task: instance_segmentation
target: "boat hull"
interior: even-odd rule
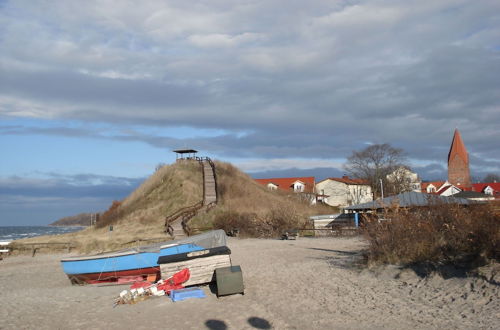
[[[110,283],[126,283],[149,279],[153,276],[155,281],[159,279],[161,275],[159,267],[151,267],[149,268],[135,269],[113,272],[92,273],[67,275],[70,280],[72,284],[87,284]]]
[[[135,250],[131,250],[104,254],[87,257],[79,257],[69,258],[61,260],[62,266],[64,271],[73,283],[78,283],[82,282],[89,283],[97,281],[100,282],[117,282],[120,278],[132,276],[141,276],[145,278],[149,275],[159,274],[159,266],[157,262],[159,257],[203,250],[203,247],[192,244],[183,244],[165,247],[156,252],[142,252]]]
[[[125,250],[100,254],[89,256],[82,256],[66,258],[61,260],[61,265],[64,271],[73,284],[79,283],[120,282],[121,279],[128,277],[142,277],[145,279],[151,275],[155,275],[160,276],[160,268],[158,262],[159,258],[174,255],[178,255],[200,251],[213,246],[224,245],[226,237],[223,231],[219,230],[194,236],[178,241],[172,241]]]

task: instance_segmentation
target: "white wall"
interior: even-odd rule
[[[371,187],[367,185],[348,185],[338,181],[327,179],[316,184],[316,192],[319,194],[323,194],[329,196],[324,199],[324,203],[332,206],[343,207],[354,205],[356,204],[368,202],[373,200]]]

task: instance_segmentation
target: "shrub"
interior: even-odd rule
[[[121,202],[114,200],[108,210],[103,213],[100,217],[99,221],[95,224],[97,228],[102,228],[114,223],[117,219],[121,217],[122,215],[120,211]]]
[[[225,211],[220,213],[215,216],[213,226],[218,229],[222,229],[227,232],[236,228],[239,230],[241,236],[252,237],[280,237],[285,230],[296,228],[303,228],[306,222],[305,217],[302,216],[293,209],[279,208],[273,208],[262,216],[255,213],[245,212]]]
[[[306,218],[302,216],[293,209],[291,208],[274,208],[265,214],[264,219],[261,219],[260,224],[256,228],[259,237],[281,237],[281,236],[285,230],[303,228],[306,223]]]
[[[376,221],[365,222],[364,233],[369,243],[368,257],[370,262],[375,263],[411,264],[420,263],[429,263],[435,265],[446,264],[476,266],[484,263],[489,259],[500,260],[500,216],[494,212],[490,205],[479,204],[465,207],[454,204],[438,204],[416,209],[401,209],[394,207],[387,210],[384,217],[391,220],[380,223]]]
[[[232,211],[224,211],[217,214],[214,218],[213,227],[217,229],[221,229],[227,232],[237,228],[239,231],[241,236],[254,237],[256,236],[255,224],[257,215],[253,213],[243,213]]]

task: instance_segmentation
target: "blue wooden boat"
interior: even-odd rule
[[[226,245],[226,235],[222,229],[213,231],[189,237],[181,240],[171,241],[117,251],[104,253],[88,256],[79,256],[66,258],[61,260],[61,264],[64,271],[73,284],[94,283],[119,282],[140,277],[145,279],[149,276],[155,275],[158,279],[160,275],[160,267],[157,260],[161,257],[189,253]]]

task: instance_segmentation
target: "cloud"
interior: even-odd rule
[[[292,169],[299,170],[322,167],[325,168],[332,168],[341,169],[343,163],[326,160],[316,159],[262,159],[260,160],[248,160],[240,161],[236,163],[238,167],[242,170],[246,172],[256,172],[273,171],[294,168]]]
[[[89,174],[63,175],[56,173],[37,173],[29,177],[12,176],[8,177],[0,177],[0,225],[45,225],[65,216],[73,215],[84,212],[100,212],[106,210],[113,200],[120,200],[126,197],[141,184],[144,178],[129,178]]]
[[[125,197],[139,185],[144,179],[117,177],[88,174],[67,175],[63,175],[55,173],[38,173],[38,176],[24,177],[15,176],[5,177],[0,177],[0,193],[5,199],[13,196],[17,199],[27,198],[31,200],[35,199],[42,201],[49,199],[80,198],[92,198],[121,199]]]
[[[231,47],[240,45],[254,41],[259,40],[259,34],[255,33],[244,33],[237,35],[233,36],[225,34],[210,34],[202,35],[198,34],[189,36],[188,39],[193,45],[200,47],[216,47],[214,48],[223,47]]]
[[[219,157],[231,156],[249,159],[315,159],[334,162],[365,146],[364,142],[389,143],[404,149],[412,160],[444,163],[454,127],[459,128],[479,170],[499,170],[498,148],[500,113],[500,77],[495,69],[500,67],[498,1],[420,1],[412,3],[385,0],[348,2],[298,1],[233,2],[227,1],[173,1],[169,2],[145,1],[139,7],[132,2],[102,2],[56,1],[46,4],[27,1],[6,2],[0,9],[2,47],[0,51],[0,115],[106,125],[113,128],[105,134],[96,128],[32,127],[4,128],[1,134],[42,134],[116,140],[125,142],[138,141],[160,148],[189,144]],[[175,126],[223,131],[210,137],[176,137],[156,133],[158,128],[170,128]],[[137,125],[152,128],[153,133],[135,130]],[[312,161],[308,166],[317,167],[329,166]],[[281,166],[294,166],[283,161]]]

